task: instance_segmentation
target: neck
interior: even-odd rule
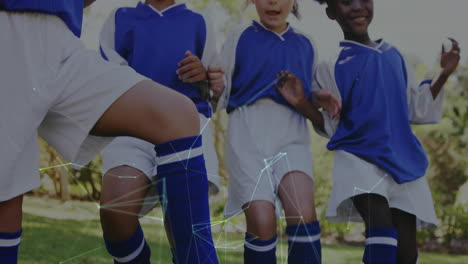
[[[287,28],[288,27],[288,23],[286,22],[280,26],[274,27],[269,26],[265,23],[261,21],[262,25],[268,29],[276,33],[280,34],[284,32]]]
[[[379,44],[374,41],[372,41],[367,33],[364,35],[358,36],[348,33],[345,32],[344,35],[344,39],[347,40],[356,42],[370,47],[375,47]]]
[[[175,4],[175,0],[146,0],[145,3],[149,5],[150,5],[156,9],[156,10],[161,11]]]

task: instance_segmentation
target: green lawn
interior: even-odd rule
[[[70,220],[59,220],[25,214],[24,219],[22,243],[20,250],[20,264],[41,264],[64,263],[98,264],[102,263],[113,264],[106,251],[101,236],[99,222],[95,220],[78,221]],[[169,249],[164,235],[162,226],[157,224],[143,225],[147,239],[152,249],[152,264],[171,263]],[[362,248],[338,245],[330,246],[326,245],[323,249],[323,263],[337,264],[360,263]],[[242,264],[242,247],[238,243],[242,241],[242,235],[231,235],[226,239],[223,235],[215,234],[219,245],[232,245],[218,249],[218,254],[220,258],[220,263],[231,264]],[[468,256],[458,256],[443,254],[422,253],[420,263],[426,263],[463,264],[468,263]],[[277,263],[287,263],[284,257],[288,243],[283,242],[279,246],[278,255],[281,260]]]

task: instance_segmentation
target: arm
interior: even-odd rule
[[[451,50],[447,53],[443,47],[441,55],[441,72],[435,80],[427,80],[419,84],[416,83],[413,70],[410,64],[405,61],[407,71],[408,85],[407,93],[408,95],[408,99],[409,119],[412,124],[431,124],[439,122],[442,117],[442,112],[444,97],[444,91],[443,86],[449,77],[455,70],[459,61],[459,49],[458,44],[455,40],[451,40],[453,45]]]
[[[304,89],[301,80],[289,72],[281,72],[278,76],[279,84],[275,82],[275,86],[281,95],[299,112],[312,122],[314,126],[323,131],[325,131],[325,121],[323,115],[317,108],[317,107],[322,108],[332,116],[332,120],[338,118],[341,110],[341,104],[337,97],[328,91],[316,91],[308,100],[305,96]],[[315,102],[317,106],[316,108],[314,103]],[[314,102],[312,100],[314,97]]]
[[[218,80],[210,83],[211,88],[214,92],[214,99],[213,103],[216,104],[215,111],[218,111],[222,109],[227,107],[229,101],[229,97],[231,92],[231,87],[232,77],[234,72],[236,56],[236,51],[237,45],[241,35],[245,29],[249,25],[245,25],[228,34],[226,38],[217,63],[212,69],[212,73],[216,72],[219,74],[211,76]],[[221,72],[223,76],[219,76]]]
[[[457,41],[451,38],[449,38],[452,43],[452,47],[450,51],[446,51],[444,45],[442,47],[440,63],[442,70],[435,82],[433,82],[430,88],[434,100],[436,99],[439,93],[448,79],[451,74],[455,71],[458,65],[460,58],[460,49]]]
[[[129,65],[126,59],[122,57],[116,49],[115,37],[116,33],[116,13],[118,9],[114,10],[111,13],[105,22],[101,30],[99,42],[100,46],[100,51],[103,58],[111,62],[121,65]]]

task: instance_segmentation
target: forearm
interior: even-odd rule
[[[301,114],[312,122],[314,126],[323,131],[325,131],[324,119],[321,112],[312,104],[312,102],[304,98],[304,99],[298,102],[295,106],[296,110],[301,113]]]
[[[449,77],[449,74],[448,74],[443,71],[442,71],[435,81],[432,84],[430,89],[434,100],[435,99],[436,99],[444,85],[447,81]]]

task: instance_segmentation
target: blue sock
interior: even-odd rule
[[[16,264],[18,260],[18,248],[20,244],[21,240],[20,239],[22,232],[21,230],[20,232],[14,233],[0,233],[0,263],[5,264]]]
[[[321,264],[321,248],[320,235],[321,229],[320,231],[319,221],[315,221],[307,224],[291,225],[286,228],[286,233],[288,236],[288,243],[289,247],[288,262],[290,264]]]
[[[416,264],[418,264],[418,255],[417,255],[413,263]]]
[[[396,264],[397,248],[397,230],[391,227],[369,227],[366,231],[366,246],[363,258],[363,263]]]
[[[259,240],[252,237],[246,233],[245,239],[244,252],[244,264],[258,264],[262,263],[269,264],[276,264],[276,252],[277,236],[269,240]]]
[[[105,244],[108,251],[114,258],[114,263],[117,264],[123,263],[130,264],[149,264],[150,262],[151,251],[144,237],[143,231],[139,225],[135,232],[128,240],[119,242],[113,242],[105,240]]]
[[[164,144],[156,145],[155,148],[157,155],[157,173],[158,179],[157,186],[164,212],[167,221],[175,243],[175,255],[176,263],[181,264],[195,263],[218,264],[215,247],[212,239],[208,198],[208,184],[204,158],[203,159],[202,141],[201,136],[197,137],[191,137],[175,140]]]

